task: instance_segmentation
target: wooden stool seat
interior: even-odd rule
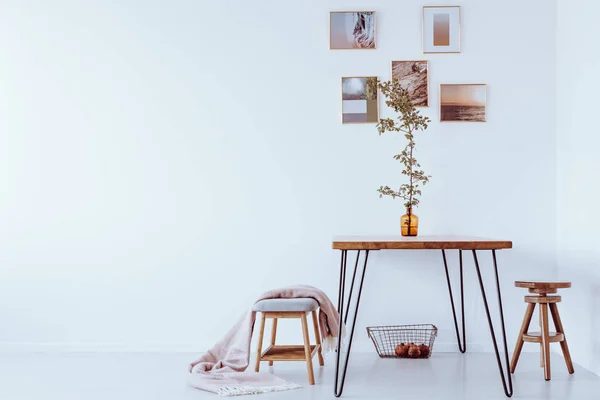
[[[545,282],[523,281],[516,281],[515,286],[520,288],[535,289],[556,289],[571,288],[571,282]]]
[[[261,361],[268,361],[271,367],[275,361],[306,361],[307,367],[309,384],[314,385],[314,373],[313,369],[312,358],[317,354],[320,366],[324,366],[324,360],[322,354],[322,348],[317,315],[318,304],[313,298],[295,298],[291,299],[270,299],[259,301],[254,305],[253,311],[262,313],[261,323],[258,341],[257,357],[254,371],[259,372]],[[275,345],[277,329],[277,321],[282,318],[296,318],[301,320],[304,345]],[[270,347],[262,351],[262,344],[264,337],[265,322],[267,318],[273,319]],[[316,344],[311,346],[309,332],[307,318],[307,314],[312,314],[314,332]]]
[[[276,298],[274,299],[267,299],[256,302],[253,307],[253,311],[266,312],[304,312],[315,311],[320,307],[317,301],[311,298]]]
[[[569,374],[574,374],[574,370],[562,324],[558,310],[557,305],[562,300],[561,296],[556,295],[548,296],[548,294],[555,294],[560,289],[572,287],[570,282],[549,282],[515,281],[516,287],[529,289],[529,293],[534,294],[538,294],[538,296],[525,296],[525,302],[528,303],[511,362],[510,369],[513,374],[515,371],[524,342],[539,343],[541,351],[541,365],[544,369],[544,376],[545,380],[551,380],[550,361],[550,343],[560,343]],[[536,305],[539,305],[540,311],[540,332],[528,332],[529,327]],[[550,332],[549,328],[548,311],[550,312],[557,332]]]
[[[541,332],[529,332],[522,336],[523,341],[533,343],[542,343],[543,336]],[[564,340],[564,333],[549,332],[548,337],[549,343],[560,342]]]

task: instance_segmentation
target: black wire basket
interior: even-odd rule
[[[367,327],[367,332],[374,344],[378,354],[382,358],[429,358],[432,353],[434,342],[438,332],[437,326],[430,324],[419,324],[417,325],[377,326]]]

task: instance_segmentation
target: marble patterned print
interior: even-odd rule
[[[358,48],[375,48],[375,20],[374,13],[357,12],[353,14],[354,29],[353,30],[353,47]]]
[[[392,79],[399,79],[402,87],[408,90],[413,104],[417,107],[428,107],[428,65],[427,61],[392,61]]]
[[[332,12],[330,15],[330,49],[375,49],[375,12]]]

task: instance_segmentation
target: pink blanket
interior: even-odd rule
[[[258,373],[246,371],[250,357],[250,346],[256,313],[250,310],[246,313],[216,345],[189,366],[191,385],[199,389],[216,393],[223,396],[254,394],[299,388],[300,386],[277,377],[271,374],[262,372]],[[275,298],[314,298],[320,305],[319,318],[323,347],[324,351],[334,350],[336,343],[340,321],[339,316],[334,306],[324,292],[311,286],[296,286],[269,291],[263,294],[257,301]]]

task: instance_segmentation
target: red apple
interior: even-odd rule
[[[414,358],[418,358],[421,354],[421,350],[420,352],[419,346],[413,345],[409,347],[408,353],[409,357]]]
[[[404,344],[403,342],[395,347],[395,352],[397,356],[402,357],[406,357],[408,353],[409,347],[409,346]]]

